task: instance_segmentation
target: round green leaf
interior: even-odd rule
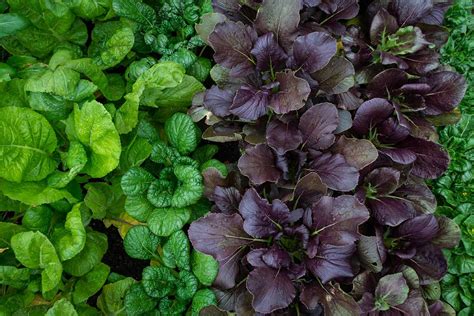
[[[188,239],[186,235],[181,229],[172,234],[166,243],[163,248],[163,254],[162,258],[165,265],[170,268],[175,268],[177,267],[182,270],[190,270],[190,245]]]
[[[174,147],[178,150],[180,154],[189,154],[195,150],[200,139],[200,131],[189,116],[183,113],[175,113],[172,117],[167,120],[165,124],[165,131],[169,141],[172,145]]]
[[[211,256],[207,255],[196,250],[193,250],[191,260],[192,271],[194,274],[203,285],[210,286],[214,281],[217,276],[218,272],[219,266],[218,262]]]
[[[38,181],[43,179],[56,169],[57,163],[52,156],[57,146],[57,141],[55,133],[48,121],[41,115],[27,108],[11,107],[0,108],[0,177],[12,182],[33,181]]]
[[[141,283],[136,283],[131,286],[124,299],[124,305],[128,316],[132,316],[141,315],[154,309],[158,302],[155,298],[149,296],[146,292]]]
[[[156,256],[157,248],[161,241],[161,238],[152,233],[150,229],[146,226],[140,226],[133,226],[127,233],[124,239],[124,248],[128,255],[133,258],[145,260],[151,259]]]
[[[152,212],[148,218],[147,222],[151,231],[155,234],[159,236],[169,236],[173,233],[181,229],[186,223],[189,219],[191,214],[190,210],[186,208],[170,208],[166,209],[156,209]]]
[[[179,273],[179,279],[177,283],[177,285],[176,296],[180,299],[185,301],[189,300],[193,297],[197,290],[199,285],[199,283],[197,279],[191,272],[184,270]]]
[[[103,263],[99,263],[90,271],[78,280],[74,287],[73,296],[73,300],[75,304],[79,304],[85,302],[88,298],[92,296],[100,290],[105,283],[110,272],[110,267]]]
[[[141,222],[146,222],[148,218],[151,213],[155,208],[149,201],[146,196],[128,196],[125,201],[124,207],[126,212],[132,217]]]
[[[142,275],[142,279],[143,287],[146,292],[149,296],[157,298],[161,298],[167,296],[174,290],[176,282],[177,281],[172,272],[169,268],[158,266],[148,266],[143,270]]]
[[[52,307],[47,311],[45,315],[48,316],[77,316],[78,314],[74,308],[74,307],[67,299],[63,298],[63,299],[56,301]]]
[[[167,297],[166,297],[162,299],[161,298],[159,305],[159,310],[161,314],[161,315],[174,316],[180,316],[184,314],[186,310],[187,305],[186,302],[184,302],[180,300],[174,299],[172,300]]]
[[[122,189],[125,195],[130,196],[139,196],[145,194],[153,181],[155,180],[154,176],[144,169],[139,167],[133,167],[124,174],[121,180]]]
[[[52,216],[52,210],[48,206],[42,205],[44,206],[33,207],[29,208],[25,213],[22,219],[22,225],[27,229],[35,231],[39,231],[45,234],[47,233],[49,228]]]
[[[73,258],[69,260],[63,262],[64,271],[73,276],[79,277],[84,275],[90,271],[95,266],[101,261],[106,251],[108,246],[107,239],[107,235],[94,231],[90,231],[87,233],[85,246],[81,252]]]
[[[214,292],[209,289],[200,289],[194,296],[192,302],[191,310],[193,316],[198,316],[200,311],[205,307],[211,305],[217,305],[217,300],[215,295]]]

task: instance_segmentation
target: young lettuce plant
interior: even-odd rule
[[[138,315],[153,311],[158,311],[163,314],[170,315],[181,315],[185,313],[191,315],[199,315],[200,310],[206,306],[218,304],[214,293],[206,287],[212,284],[218,272],[218,263],[211,257],[190,248],[190,244],[186,235],[182,230],[176,231],[167,238],[157,236],[146,226],[138,225],[131,228],[127,233],[124,239],[125,250],[131,257],[144,260],[150,260],[156,264],[146,267],[142,274],[142,280],[131,285],[124,298],[124,307],[129,315]]]

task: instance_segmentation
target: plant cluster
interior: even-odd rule
[[[219,273],[214,284],[221,308],[239,313],[252,310],[261,314],[318,314],[323,310],[327,315],[382,314],[438,315],[453,309],[440,301],[439,282],[447,272],[447,263],[441,250],[457,246],[460,234],[459,227],[449,218],[434,214],[437,200],[424,181],[438,178],[447,170],[449,155],[436,141],[438,137],[435,126],[450,123],[466,90],[464,77],[439,65],[439,50],[448,38],[447,30],[441,25],[448,4],[426,1],[335,1],[264,0],[241,3],[221,1],[213,2],[216,13],[205,16],[197,31],[213,49],[216,63],[210,73],[216,85],[195,97],[190,113],[196,121],[203,119],[208,126],[202,137],[217,142],[238,141],[243,154],[236,164],[241,176],[205,171],[206,196],[216,204],[212,213],[192,223],[188,233],[194,248],[215,258],[219,263]]]
[[[201,172],[212,167],[226,174],[226,166],[213,159],[217,147],[209,145],[197,148],[202,133],[185,113],[195,93],[204,90],[203,82],[209,73],[210,61],[199,57],[196,48],[203,45],[194,34],[193,25],[209,8],[208,2],[162,1],[151,6],[135,1],[0,1],[0,65],[0,314],[76,315],[125,314],[137,315],[148,311],[142,301],[166,314],[170,310],[197,315],[200,309],[215,302],[215,295],[207,288],[213,281],[216,264],[212,258],[191,250],[182,226],[209,211],[211,205],[201,198],[204,190]],[[131,257],[151,261],[150,266],[144,269],[142,281],[114,273],[114,266],[105,264],[103,259],[109,246],[108,236],[96,230],[101,221],[107,226],[116,225],[125,241],[125,250]],[[166,293],[158,295],[152,288],[162,288],[163,277],[174,282]],[[152,36],[168,43],[164,46],[152,46]],[[137,16],[141,14],[152,23],[148,28]]]
[[[474,96],[472,89],[468,89],[465,97],[460,106],[462,113],[462,118],[456,125],[443,128],[440,132],[440,141],[447,149],[451,158],[451,163],[446,173],[433,184],[435,194],[439,197],[438,213],[454,219],[461,229],[461,242],[456,248],[444,252],[448,262],[448,273],[441,282],[442,298],[455,309],[458,315],[471,315],[474,311],[472,303],[474,296],[474,290],[471,285],[474,275],[473,231],[474,227],[474,208],[472,198],[474,191],[474,179],[472,171],[472,164],[474,163],[472,139],[474,138],[474,129],[473,104]],[[443,62],[452,66],[458,71],[466,76],[469,86],[472,87],[473,65],[469,58],[473,52],[474,32],[473,34],[472,2],[459,0],[455,3],[446,14],[445,25],[450,28],[450,37],[441,52]]]

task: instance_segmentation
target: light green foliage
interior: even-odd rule
[[[56,301],[53,306],[49,309],[45,315],[48,316],[78,316],[78,314],[74,308],[74,307],[69,301],[65,299],[61,299],[61,300]]]
[[[77,304],[85,302],[87,299],[99,291],[105,283],[110,272],[110,268],[106,265],[102,263],[99,263],[90,271],[82,277],[77,281],[74,287],[73,298],[74,303]]]
[[[124,303],[127,314],[131,316],[140,315],[144,313],[149,312],[153,310],[157,304],[157,300],[154,298],[149,296],[143,287],[142,283],[136,283],[132,284],[126,296],[125,295]]]
[[[52,237],[53,243],[58,252],[61,261],[65,261],[71,259],[81,252],[85,245],[86,241],[86,232],[82,220],[81,211],[82,203],[75,205],[71,211],[67,215],[64,228],[59,228],[54,232]]]
[[[218,272],[219,266],[218,262],[211,256],[207,255],[193,249],[191,259],[192,272],[199,280],[203,285],[210,286],[213,282],[217,276]]]
[[[104,234],[97,232],[92,231],[87,233],[85,246],[81,252],[73,258],[69,260],[63,262],[63,267],[65,272],[74,276],[79,277],[84,275],[96,266],[101,260],[107,249],[107,238]]]
[[[103,314],[108,315],[126,316],[124,304],[124,298],[131,285],[135,283],[135,280],[131,278],[126,278],[116,282],[108,284],[104,286],[100,295],[97,300],[97,306]]]
[[[217,300],[215,294],[209,289],[200,289],[194,296],[192,301],[191,310],[192,311],[191,315],[195,316],[199,316],[199,311],[203,308],[210,305],[217,305]]]

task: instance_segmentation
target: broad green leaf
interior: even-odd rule
[[[152,212],[148,218],[147,222],[151,231],[155,234],[159,236],[169,236],[173,233],[181,229],[187,222],[189,220],[191,211],[186,208],[169,208],[167,209],[157,209]]]
[[[183,48],[179,48],[177,51],[172,54],[168,56],[164,56],[161,60],[168,61],[172,61],[183,66],[186,70],[187,69],[197,61],[197,56],[191,51],[187,49]]]
[[[160,300],[159,307],[159,311],[161,315],[174,316],[179,316],[185,314],[187,306],[187,302],[175,299],[171,299],[167,297],[164,297],[164,298]]]
[[[19,212],[24,212],[27,208],[27,206],[18,201],[15,201],[11,199],[0,193],[0,212],[11,211],[21,213]]]
[[[150,155],[152,151],[152,147],[149,142],[145,139],[134,135],[133,139],[130,142],[123,150],[120,159],[120,168],[123,172],[133,167],[137,167],[141,165]]]
[[[81,207],[85,207],[80,203],[75,205],[67,215],[64,228],[60,228],[55,231],[52,238],[54,244],[58,252],[61,261],[65,261],[74,257],[82,251],[86,243],[86,232],[83,223],[81,213]]]
[[[126,199],[124,208],[125,208],[127,214],[128,214],[135,219],[141,222],[146,222],[149,216],[155,208],[149,201],[146,196],[128,196]]]
[[[171,145],[175,147],[179,152],[179,153],[184,155],[193,152],[196,148],[200,139],[200,132],[197,126],[195,125],[190,116],[182,113],[175,113],[171,118],[167,120],[165,124],[165,128],[166,134]]]
[[[65,99],[64,97],[52,95],[52,94],[40,92],[30,92],[28,95],[28,100],[31,108],[36,111],[41,112],[42,115],[50,121],[56,121],[67,118],[73,108],[73,102]]]
[[[197,279],[191,272],[184,270],[179,272],[179,279],[177,283],[177,287],[176,294],[177,298],[184,301],[187,301],[193,298],[194,295],[198,289],[199,283]]]
[[[122,280],[109,284],[107,284],[103,287],[101,295],[97,298],[97,306],[102,312],[104,315],[127,316],[125,309],[124,304],[124,298],[131,285],[137,282],[132,278],[129,277]]]
[[[127,233],[125,237],[123,242],[125,251],[130,257],[138,259],[146,260],[151,259],[157,256],[157,247],[161,242],[161,238],[152,233],[147,226],[138,225],[131,228]]]
[[[196,316],[198,316],[200,311],[205,307],[211,305],[217,305],[217,300],[215,294],[209,289],[200,289],[194,296],[192,301],[191,310],[192,311],[191,315]]]
[[[143,287],[142,283],[136,283],[132,284],[124,299],[124,305],[128,316],[132,316],[141,315],[144,313],[150,312],[154,309],[158,302],[155,298],[149,296]]]
[[[92,20],[106,14],[109,9],[110,1],[94,0],[80,0],[75,2],[77,3],[73,8],[73,10],[76,15],[87,20]]]
[[[189,67],[187,69],[187,74],[197,79],[198,81],[203,82],[208,78],[212,65],[211,61],[209,59],[202,57],[198,57],[196,61]]]
[[[178,165],[174,167],[174,173],[181,185],[176,189],[174,193],[172,198],[171,205],[179,208],[188,206],[193,204],[197,202],[202,196],[204,192],[204,186],[202,182],[203,180],[201,174],[198,169],[191,166],[182,165]]]
[[[30,181],[38,181],[43,179],[56,169],[57,163],[53,158],[51,154],[55,151],[57,144],[57,140],[53,129],[47,120],[39,114],[29,109],[14,107],[5,107],[0,109],[0,177],[6,180],[15,182]]]
[[[5,222],[0,222],[0,248],[9,248],[10,246],[10,241],[12,237],[13,236],[21,232],[28,230],[24,227],[13,223]]]
[[[3,13],[5,14],[0,14],[0,38],[11,35],[22,29],[26,28],[30,23],[29,21],[22,16],[14,13]]]
[[[191,259],[191,265],[193,273],[203,285],[207,286],[211,286],[217,276],[219,268],[219,263],[211,256],[210,256],[193,249]]]
[[[154,176],[144,169],[139,167],[134,167],[127,171],[121,179],[121,183],[122,189],[125,195],[130,196],[138,196],[146,194],[147,191],[151,184],[155,180]]]
[[[68,121],[68,135],[71,140],[79,140],[86,148],[90,154],[88,161],[83,171],[94,178],[101,178],[108,174],[118,166],[121,151],[121,147],[119,135],[113,123],[110,115],[101,103],[94,101],[83,103],[82,109],[75,105],[74,112]]]
[[[97,232],[93,231],[89,231],[86,236],[86,242],[84,247],[82,251],[72,259],[63,262],[64,271],[73,276],[79,277],[84,275],[90,271],[98,264],[101,262],[102,258],[106,252],[108,246],[107,239],[107,235]]]
[[[68,172],[62,172],[57,170],[49,176],[47,180],[50,187],[59,189],[67,186],[83,169],[87,163],[88,160],[86,150],[80,142],[76,141],[70,141],[69,149],[63,162],[64,166],[70,169]]]
[[[174,289],[176,285],[176,279],[174,275],[172,270],[168,268],[160,266],[148,266],[143,270],[142,277],[142,281],[143,287],[147,294],[152,297],[157,298],[161,298],[166,296],[170,294]]]
[[[88,52],[93,59],[95,64],[99,66],[101,69],[105,69],[113,67],[120,63],[131,50],[134,43],[134,35],[132,29],[119,21],[114,21],[101,24],[96,24],[92,34],[92,42],[89,47]]]
[[[28,80],[25,86],[25,90],[30,92],[51,93],[55,95],[64,97],[70,95],[74,93],[80,79],[80,74],[74,70],[61,66],[52,71],[52,70],[46,71],[41,77],[37,78],[32,78]]]
[[[43,293],[53,290],[58,285],[61,280],[62,270],[62,266],[55,249],[51,242],[47,238],[46,236],[39,232],[23,232],[13,236],[11,239],[11,246],[19,262],[31,269],[41,269],[42,283],[41,287]]]
[[[103,263],[99,263],[90,271],[78,280],[74,286],[73,297],[74,304],[79,304],[85,302],[88,298],[92,296],[100,290],[106,281],[108,276],[110,272],[110,267]]]
[[[156,20],[156,14],[153,8],[146,4],[141,1],[127,0],[113,0],[112,5],[115,12],[118,16],[126,18],[136,22],[146,27],[147,28],[154,27]]]
[[[0,284],[2,285],[11,286],[20,289],[25,287],[28,285],[30,278],[30,270],[26,268],[17,268],[13,266],[0,266]]]
[[[162,179],[153,181],[148,189],[147,196],[148,200],[157,208],[163,208],[170,207],[172,203],[173,191],[176,188],[173,182],[166,180],[160,180]]]
[[[102,219],[106,216],[107,212],[114,212],[118,210],[123,209],[123,195],[121,191],[117,191],[114,186],[107,183],[101,182],[93,182],[85,185],[86,190],[87,188],[87,193],[84,200],[86,206],[91,209],[92,213],[92,217],[96,219]],[[117,185],[116,185],[119,190],[121,188]]]
[[[30,207],[25,213],[22,219],[22,225],[28,229],[35,231],[39,231],[44,234],[47,234],[50,226],[53,213],[50,207],[45,205],[41,205],[43,206]]]
[[[201,165],[205,163],[207,161],[211,159],[216,155],[219,150],[218,146],[213,144],[207,144],[199,147],[193,152],[192,157],[195,160]]]
[[[77,199],[69,192],[65,189],[57,189],[49,187],[46,181],[16,183],[0,179],[0,189],[3,193],[6,196],[13,200],[16,200],[28,205],[33,205],[33,206],[51,203],[64,199],[65,199],[72,203],[77,202]]]
[[[74,308],[74,306],[67,299],[63,298],[55,302],[53,306],[46,312],[45,316],[78,316],[78,314]]]
[[[172,234],[164,245],[162,258],[165,265],[170,268],[175,268],[177,267],[181,270],[190,270],[190,245],[187,236],[181,229]]]

